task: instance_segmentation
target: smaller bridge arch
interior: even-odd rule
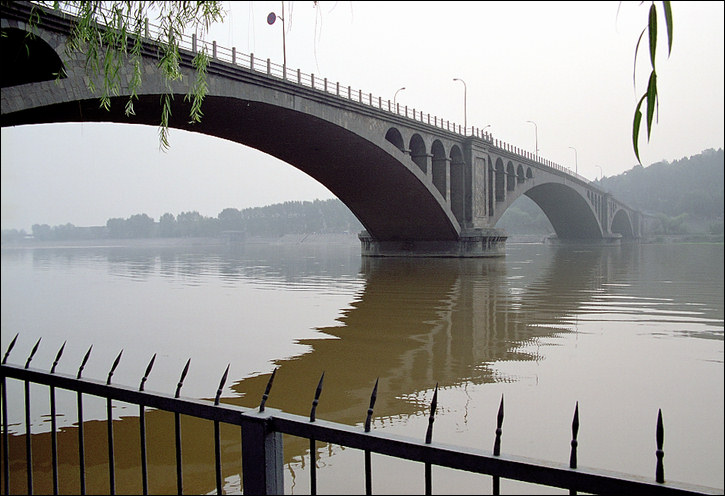
[[[416,165],[420,168],[423,173],[427,174],[428,170],[428,166],[429,156],[427,152],[425,143],[422,137],[418,133],[414,133],[411,137],[409,146],[411,158]]]
[[[447,190],[447,182],[448,184],[447,171],[448,160],[446,157],[444,146],[440,140],[436,139],[433,143],[431,148],[432,154],[432,180],[434,185],[444,198],[448,199]]]

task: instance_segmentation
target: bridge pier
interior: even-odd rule
[[[498,257],[505,256],[505,243],[508,236],[504,230],[495,228],[482,228],[465,231],[458,240],[386,240],[382,241],[376,240],[366,231],[362,231],[358,236],[361,242],[361,253],[363,257],[438,257],[461,258]]]

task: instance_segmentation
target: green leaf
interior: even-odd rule
[[[673,33],[673,22],[671,6],[671,1],[664,1],[663,4],[665,13],[665,17],[668,39],[668,56],[670,55],[672,47]]]
[[[649,17],[649,34],[650,56],[652,67],[654,70],[655,66],[655,57],[657,41],[657,17],[656,8],[654,2],[650,8]]]
[[[647,101],[647,135],[649,140],[650,138],[655,107],[655,103],[657,99],[656,76],[655,70],[651,72],[646,95]]]
[[[647,95],[643,95],[639,101],[636,107],[634,116],[633,127],[633,136],[632,134],[634,152],[637,159],[641,166],[641,160],[639,156],[638,140],[642,116],[641,106]]]

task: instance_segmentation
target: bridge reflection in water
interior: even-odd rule
[[[426,393],[436,383],[445,388],[513,380],[496,371],[491,364],[508,360],[523,361],[540,359],[535,352],[525,351],[526,345],[570,329],[571,319],[561,309],[574,310],[597,292],[612,253],[600,247],[579,251],[558,249],[552,257],[533,258],[511,269],[503,259],[435,259],[427,260],[362,258],[361,274],[365,281],[364,290],[339,319],[340,324],[319,329],[331,339],[301,340],[311,351],[300,356],[277,362],[277,376],[267,406],[302,415],[308,415],[315,385],[324,369],[326,382],[316,417],[351,425],[362,425],[373,384],[379,376],[380,388],[375,408],[374,429],[392,425],[396,420],[424,415],[430,401]],[[212,491],[215,486],[212,423],[182,416],[182,435],[185,492],[200,493]],[[176,488],[176,467],[173,447],[174,415],[150,409],[146,414],[150,492],[174,492]],[[141,492],[138,418],[125,416],[114,422],[116,461],[116,489],[121,493]],[[106,422],[94,419],[85,423],[87,478],[88,493],[108,492],[108,455]],[[75,427],[63,427],[58,434],[61,492],[78,492],[78,441]],[[223,475],[233,485],[238,484],[240,468],[240,429],[222,425]],[[48,454],[51,450],[49,433],[33,434],[35,491],[52,492]],[[240,380],[231,387],[239,396],[221,401],[256,408],[268,381],[269,373]],[[13,492],[24,491],[25,437],[10,436]],[[309,463],[309,443],[304,438],[285,439],[285,460],[294,478],[296,467]],[[318,443],[318,450],[330,453],[338,449]],[[125,409],[120,415],[133,415],[137,408]],[[507,280],[521,278],[520,284],[506,284]],[[622,246],[616,250],[620,257],[628,249]],[[359,475],[339,474],[335,477],[363,477]],[[64,413],[69,418],[76,416],[73,410]],[[236,269],[225,267],[228,277]]]

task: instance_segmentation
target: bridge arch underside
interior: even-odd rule
[[[546,183],[533,187],[524,193],[536,203],[546,215],[555,231],[557,237],[563,240],[600,240],[604,237],[594,212],[584,197],[574,189],[564,184],[558,183]]]
[[[633,223],[630,217],[626,211],[620,208],[615,214],[612,220],[610,229],[612,233],[619,234],[625,239],[631,240],[635,238]]]
[[[400,151],[380,136],[380,145],[341,126],[310,114],[262,102],[208,95],[204,101],[202,122],[194,125],[188,123],[189,103],[184,101],[184,95],[176,95],[173,101],[170,127],[204,134],[236,142],[254,148],[285,161],[322,183],[353,212],[373,238],[382,241],[415,240],[458,240],[460,228],[453,215],[421,179],[424,175],[414,163],[408,164],[394,155]],[[140,95],[134,106],[137,114],[128,118],[124,113],[125,97],[113,98],[110,112],[100,108],[98,98],[54,104],[2,115],[2,126],[70,122],[109,122],[158,126],[160,119],[160,94]],[[214,170],[212,153],[209,157],[210,173]]]

